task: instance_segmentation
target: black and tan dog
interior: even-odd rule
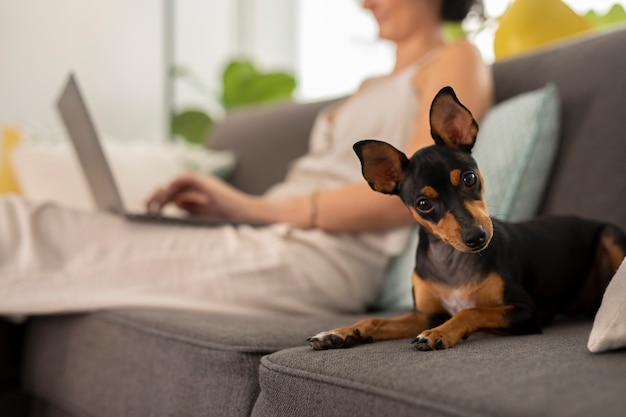
[[[557,314],[575,312],[594,313],[599,306],[604,290],[626,254],[626,238],[623,232],[611,225],[569,217],[549,217],[516,224],[499,221],[489,216],[484,198],[484,183],[471,153],[479,127],[468,110],[459,102],[452,88],[446,86],[436,95],[430,110],[431,131],[435,144],[417,151],[410,159],[387,143],[371,140],[356,143],[354,148],[362,164],[363,175],[373,189],[379,192],[398,195],[409,209],[420,226],[420,238],[413,277],[414,311],[400,317],[389,319],[365,319],[351,326],[320,333],[307,340],[314,349],[341,348],[374,341],[414,337],[412,341],[418,350],[433,350],[453,347],[460,340],[479,330],[508,334],[536,333]]]

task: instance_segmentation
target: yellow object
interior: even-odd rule
[[[494,50],[496,59],[500,59],[532,50],[544,45],[576,35],[584,33],[592,29],[592,25],[584,18],[578,15],[561,0],[514,0],[501,17],[494,37]]]
[[[5,127],[2,133],[2,147],[0,165],[0,194],[5,194],[9,193],[20,194],[20,188],[13,172],[10,157],[10,152],[20,143],[20,133],[18,129],[13,127]]]

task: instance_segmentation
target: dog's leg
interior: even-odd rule
[[[578,295],[569,306],[566,311],[576,313],[595,314],[601,303],[606,288],[626,255],[626,237],[622,231],[614,226],[610,225],[606,225],[601,232],[591,270],[585,282]]]
[[[596,264],[604,262],[608,269],[605,273],[609,275],[609,281],[615,273],[621,264],[626,255],[626,235],[621,230],[611,224],[605,226],[601,233],[599,241],[598,253],[596,257]]]
[[[316,350],[320,350],[334,348],[344,348],[363,343],[369,343],[374,341],[410,338],[428,328],[432,324],[430,316],[418,311],[413,311],[405,315],[395,318],[387,319],[369,318],[360,321],[351,326],[334,329],[326,332],[322,332],[308,339],[312,348]]]
[[[472,308],[461,310],[440,326],[422,332],[411,342],[416,344],[416,350],[433,350],[446,349],[452,347],[457,344],[460,339],[468,337],[472,333],[478,330],[499,330],[506,331],[511,327],[510,317],[515,308],[512,306],[503,306],[499,307],[488,307]]]

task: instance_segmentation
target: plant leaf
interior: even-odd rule
[[[622,22],[626,22],[626,11],[621,4],[614,4],[610,9],[605,15],[601,15],[597,13],[593,10],[589,10],[584,16],[592,25],[598,28],[602,28],[616,24]]]
[[[209,130],[213,124],[212,120],[205,112],[198,110],[186,110],[173,116],[171,125],[172,133],[180,136],[190,143],[202,144],[206,141]]]
[[[444,25],[444,32],[446,37],[449,41],[453,41],[465,38],[466,34],[463,28],[461,23],[446,22]]]
[[[291,98],[296,85],[295,79],[287,73],[280,72],[260,73],[249,60],[232,61],[226,68],[223,75],[224,86],[223,84],[222,104],[225,109],[229,109],[235,107],[248,104],[272,101]]]
[[[234,60],[227,65],[223,73],[223,82],[222,103],[225,109],[230,107],[237,102],[237,97],[241,89],[252,79],[258,76],[258,72],[250,60]]]
[[[295,79],[290,75],[283,73],[266,73],[268,74],[259,75],[247,81],[247,83],[240,85],[236,95],[231,103],[232,107],[255,103],[260,103],[281,100],[285,100],[290,98],[295,88],[296,84]]]

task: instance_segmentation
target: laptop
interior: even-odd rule
[[[78,83],[74,74],[70,74],[62,93],[57,102],[57,107],[65,127],[73,145],[97,208],[106,211],[122,216],[129,220],[140,221],[207,226],[213,226],[237,223],[229,220],[188,215],[175,216],[157,213],[141,212],[136,213],[127,211],[102,147],[98,133],[89,113],[87,106],[82,96]]]

